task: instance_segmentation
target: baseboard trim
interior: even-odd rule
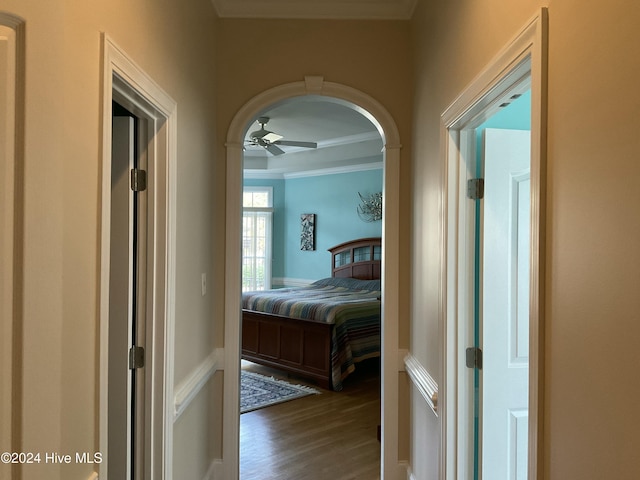
[[[176,388],[176,392],[174,396],[174,423],[179,417],[185,411],[194,398],[198,395],[204,386],[215,372],[223,368],[224,356],[224,349],[217,348],[186,377]]]
[[[218,478],[222,478],[223,472],[223,464],[222,460],[218,459],[214,459],[211,463],[209,468],[203,480],[213,480]]]
[[[417,480],[417,479],[413,473],[411,468],[408,464],[406,467],[406,476],[407,480]]]
[[[437,383],[422,364],[409,352],[404,359],[406,370],[413,384],[421,394],[436,416],[438,416],[438,387]]]

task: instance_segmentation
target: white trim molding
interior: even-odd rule
[[[174,423],[178,419],[200,392],[217,370],[223,370],[224,354],[224,349],[219,348],[215,350],[202,362],[184,379],[175,387],[174,404]]]
[[[406,371],[413,384],[425,400],[436,416],[438,416],[438,384],[423,365],[410,353],[404,357],[404,363]]]
[[[99,448],[104,458],[108,458],[109,316],[111,186],[112,100],[116,100],[146,122],[149,148],[147,152],[149,201],[147,205],[149,221],[153,222],[148,239],[149,277],[150,289],[147,300],[149,305],[145,337],[150,397],[145,400],[148,406],[148,421],[145,425],[145,440],[149,455],[145,462],[150,478],[172,479],[173,423],[171,408],[173,403],[175,287],[177,115],[177,103],[118,46],[103,32],[101,38],[102,56],[102,100],[101,204],[100,252],[99,267],[100,282],[99,299],[100,310],[99,341],[100,354],[99,393]],[[101,478],[108,478],[108,461],[100,463],[99,472]]]
[[[417,479],[413,473],[413,472],[410,466],[407,466],[407,477],[406,475],[407,480],[417,480]]]
[[[0,424],[4,425],[0,430],[0,443],[6,450],[19,451],[22,434],[22,374],[19,369],[23,352],[18,332],[22,330],[23,314],[23,250],[24,228],[24,171],[25,105],[25,65],[26,27],[24,19],[8,12],[0,11],[0,45],[3,51],[0,55],[1,88],[0,113],[4,118],[0,123],[0,259],[0,349]],[[0,478],[10,478],[12,474],[19,475],[23,466],[0,463]]]
[[[340,166],[314,170],[310,170],[295,172],[284,173],[282,177],[286,179],[301,178],[329,175],[342,174],[374,170],[379,170],[383,169],[383,161],[377,161],[375,162],[364,163],[356,165]]]
[[[319,2],[315,0],[297,0],[294,7],[291,1],[283,0],[271,1],[267,3],[257,0],[213,0],[214,7],[219,17],[224,18],[285,18],[308,19],[330,19],[387,20],[410,20],[418,0],[362,0],[355,2],[346,2],[338,0],[332,0]]]
[[[214,459],[211,463],[207,472],[202,480],[213,480],[223,478],[223,462],[219,459]]]
[[[379,161],[363,163],[355,165],[349,165],[318,169],[311,169],[296,171],[281,172],[272,170],[250,169],[246,169],[244,175],[244,179],[292,179],[339,174],[346,174],[350,173],[374,170],[381,170],[384,166],[383,162]]]

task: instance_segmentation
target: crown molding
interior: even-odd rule
[[[355,165],[342,166],[329,168],[310,170],[306,170],[294,172],[276,172],[265,170],[265,171],[246,169],[244,172],[244,179],[259,179],[263,180],[270,179],[287,179],[339,174],[343,174],[370,170],[383,169],[383,162],[370,163]]]
[[[310,0],[298,0],[294,3],[286,0],[211,0],[220,18],[239,18],[304,19],[347,19],[370,20],[410,20],[418,0],[363,0],[348,2],[337,0],[324,1]]]
[[[383,162],[377,162],[375,163],[343,166],[320,169],[286,173],[282,176],[286,179],[328,175],[341,174],[372,170],[383,169]]]

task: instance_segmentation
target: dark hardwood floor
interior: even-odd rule
[[[310,385],[321,390],[321,395],[313,395],[240,415],[240,480],[374,480],[379,478],[380,462],[380,446],[377,436],[377,429],[380,422],[380,379],[378,358],[357,364],[356,372],[345,380],[342,392],[324,390],[299,378],[288,377],[286,373],[243,361],[242,368],[280,378],[286,378],[293,383]]]

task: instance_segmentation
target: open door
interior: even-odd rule
[[[145,470],[145,386],[144,363],[146,303],[145,273],[146,269],[146,214],[145,203],[141,197],[145,194],[144,175],[136,139],[138,138],[138,119],[115,103],[112,127],[110,280],[109,315],[109,349],[108,450],[107,463],[110,477],[131,480],[143,479]]]
[[[481,382],[481,444],[477,446],[481,454],[482,479],[527,480],[529,321],[530,195],[530,132],[521,130],[485,129],[484,134],[484,197],[481,202],[482,220],[480,224],[482,250],[481,284],[477,291],[481,293],[479,324],[482,349]]]

